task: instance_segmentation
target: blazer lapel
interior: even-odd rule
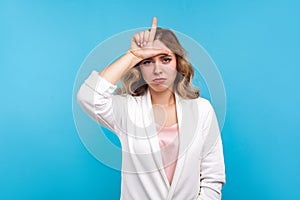
[[[198,108],[197,103],[198,102],[189,100],[185,101],[185,100],[181,98],[177,92],[175,92],[176,102],[176,110],[178,119],[179,131],[179,142],[180,140],[179,153],[177,163],[172,182],[168,195],[167,200],[169,200],[173,198],[174,192],[179,181],[179,179],[184,167],[186,158],[186,152],[190,146],[196,134],[196,130],[198,117]]]
[[[155,122],[154,117],[152,106],[151,97],[149,89],[148,89],[145,96],[143,97],[144,103],[142,103],[146,106],[145,109],[142,110],[147,112],[143,114],[145,115],[143,116],[148,116],[146,120],[149,122],[147,123],[151,125],[150,126],[146,131],[147,136],[148,135],[150,145],[152,153],[152,157],[154,160],[156,165],[156,169],[151,170],[154,171],[158,170],[160,174],[162,179],[163,179],[165,183],[169,188],[169,184],[167,179],[163,173],[164,173],[163,165],[162,160],[157,134],[156,126]]]

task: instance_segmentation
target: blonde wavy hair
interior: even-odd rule
[[[186,55],[186,51],[182,47],[174,33],[170,30],[161,28],[158,27],[156,31],[155,39],[160,41],[174,53],[177,61],[177,67],[176,65],[177,74],[174,83],[174,88],[181,97],[185,99],[194,99],[199,97],[200,93],[197,89],[193,87],[192,83],[192,79],[194,75],[194,71],[191,64],[185,59]],[[116,90],[116,94],[124,95],[129,94],[133,96],[139,96],[144,95],[148,88],[148,85],[143,78],[141,72],[140,68],[138,67],[139,63],[134,67],[121,78],[121,82],[122,86]]]

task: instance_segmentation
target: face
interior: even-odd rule
[[[140,66],[141,72],[144,79],[150,88],[151,89],[157,92],[161,92],[165,91],[169,89],[171,90],[173,89],[174,81],[176,77],[177,72],[176,70],[176,66],[177,64],[175,54],[172,53],[168,55],[164,54],[149,58],[142,61],[141,60]],[[168,50],[169,52],[173,52],[165,46],[161,41],[157,40],[156,39],[153,43],[153,47],[155,48],[159,48]]]

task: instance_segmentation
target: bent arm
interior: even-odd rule
[[[115,115],[113,111],[113,93],[116,88],[116,84],[122,76],[126,73],[139,61],[133,54],[127,53],[118,60],[99,73],[94,70],[81,86],[78,92],[77,96],[77,100],[79,104],[86,113],[95,121],[106,128],[116,133],[116,124],[118,124],[115,120]]]
[[[93,71],[90,75],[81,86],[77,94],[77,100],[79,104],[86,113],[95,121],[99,124],[110,130],[115,132],[114,122],[114,118],[112,106],[113,98],[112,94],[116,88],[116,85],[114,85],[98,75],[99,72]]]
[[[121,122],[117,122],[115,117],[121,118],[120,113],[113,113],[113,107],[117,105],[113,100],[118,98],[113,98],[113,93],[116,88],[117,83],[124,75],[141,61],[141,58],[137,57],[130,51],[129,51],[115,62],[109,66],[99,73],[93,71],[86,81],[82,85],[79,91],[77,96],[77,100],[80,105],[87,114],[93,119],[100,124],[112,131],[116,132],[114,125],[115,126]],[[142,56],[146,58],[147,57],[167,52],[161,49],[146,49],[144,50],[138,50],[140,51],[144,51],[145,55]],[[118,109],[115,111],[118,112]]]
[[[114,120],[116,119],[113,110],[113,93],[116,88],[116,84],[122,76],[130,70],[134,66],[139,62],[139,59],[135,56],[132,53],[128,52],[115,62],[99,73],[94,70],[81,86],[78,92],[77,96],[77,100],[79,104],[88,115],[95,121],[101,125],[116,133],[115,126],[118,123]]]
[[[121,78],[124,75],[133,67],[142,60],[140,59],[133,54],[129,52],[126,53],[126,54],[122,56],[122,57],[99,73],[99,75],[109,82],[114,85],[118,84],[117,83]]]
[[[128,72],[142,60],[160,54],[168,54],[169,52],[163,49],[155,49],[150,47],[152,43],[156,32],[156,18],[153,18],[152,26],[151,30],[148,35],[150,38],[144,37],[145,41],[136,38],[140,33],[135,35],[132,40],[131,45],[131,49],[124,55],[115,62],[109,66],[99,73],[98,74],[95,70],[82,85],[78,93],[77,98],[78,102],[87,114],[98,123],[115,132],[116,120],[113,111],[113,106],[117,104],[113,100],[117,98],[113,98],[113,92],[116,88],[117,82]],[[147,48],[143,48],[143,46],[137,44],[141,42],[145,42],[149,42]],[[116,113],[119,119],[123,116],[119,116],[120,113]],[[146,35],[146,33],[141,31],[142,35]],[[119,111],[117,108],[117,112]]]

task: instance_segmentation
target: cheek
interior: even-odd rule
[[[172,66],[172,69],[176,70],[177,66],[177,62],[175,61]]]
[[[145,68],[141,67],[141,74],[145,81],[147,81],[149,78],[151,74],[151,72],[149,68]]]
[[[170,64],[170,66],[173,70],[177,70],[176,69],[177,64],[176,59],[173,59]]]
[[[176,70],[177,62],[176,58],[173,58],[171,64],[172,64],[172,68]]]
[[[171,76],[172,73],[172,75],[177,73],[177,64],[176,60],[172,62],[171,62],[168,67],[169,71],[168,69],[168,72]]]

